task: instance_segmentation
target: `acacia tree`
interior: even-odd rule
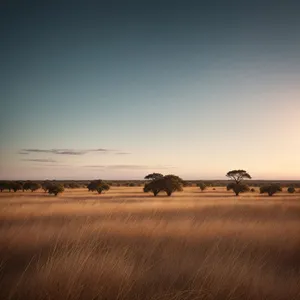
[[[236,184],[238,184],[242,182],[242,180],[247,179],[251,179],[251,176],[244,170],[232,170],[227,173],[226,176],[232,180],[235,181]]]
[[[160,173],[151,173],[144,177],[144,179],[149,180],[154,180],[165,177]]]
[[[173,192],[178,191],[182,191],[183,180],[179,177],[175,175],[165,175],[167,176],[160,177],[151,181],[150,182],[145,184],[144,188],[144,192],[152,192],[156,197],[159,192],[164,191],[166,192],[168,196],[171,196]]]
[[[251,179],[251,176],[244,170],[233,170],[231,171],[230,171],[225,175],[229,178],[234,181],[233,183],[229,183],[227,186],[227,190],[233,190],[237,197],[238,196],[240,192],[241,193],[249,191],[249,187],[245,184],[243,182],[244,179]]]

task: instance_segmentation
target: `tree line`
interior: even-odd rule
[[[0,181],[0,192],[6,190],[15,192],[20,191],[29,191],[33,192],[37,190],[42,189],[47,192],[56,196],[64,191],[65,188],[79,188],[86,187],[88,191],[100,193],[108,191],[113,184],[113,182],[106,182],[100,179],[86,183],[80,182],[59,182],[47,180],[43,182],[37,182],[28,180],[26,181]],[[163,192],[170,196],[175,192],[181,192],[185,186],[189,186],[189,184],[177,175],[170,174],[168,175],[164,175],[160,173],[152,173],[145,176],[144,181],[145,179],[143,190],[146,193],[151,193],[156,197],[159,193]],[[254,188],[250,188],[246,181],[247,180],[251,180],[252,178],[248,172],[244,170],[232,170],[227,173],[226,176],[230,181],[226,186],[227,191],[233,191],[237,197],[240,193],[251,192],[255,192]],[[282,192],[282,188],[279,183],[265,183],[259,186],[260,195],[265,193],[271,196],[278,192]],[[123,182],[123,185],[128,186],[139,186],[144,183],[140,180],[138,183],[128,182]],[[203,193],[208,187],[205,182],[199,182],[197,185]],[[295,186],[292,185],[287,188],[288,193],[295,193],[296,191]],[[116,186],[120,186],[122,183],[115,183]],[[209,185],[213,186],[215,185],[211,184]]]

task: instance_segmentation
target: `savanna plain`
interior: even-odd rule
[[[58,197],[50,196],[41,190],[33,192],[0,193],[0,299],[54,299],[58,300],[101,299],[117,299],[121,300],[148,299],[163,300],[190,299],[300,299],[300,193],[290,194],[283,192],[270,197],[254,192],[248,192],[236,197],[224,187],[210,188],[203,192],[197,187],[188,187],[170,197],[160,194],[156,197],[143,192],[143,187],[112,187],[108,192],[100,195],[83,189],[68,189]]]

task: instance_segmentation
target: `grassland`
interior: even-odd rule
[[[201,192],[197,187],[190,187],[169,197],[163,195],[156,197],[143,193],[141,187],[114,187],[104,195],[89,193],[85,189],[69,190],[56,198],[41,192],[0,193],[0,299],[117,299],[121,300],[148,299],[258,299],[300,299],[300,193],[290,195],[283,193],[270,197],[248,192],[238,197],[222,188]]]

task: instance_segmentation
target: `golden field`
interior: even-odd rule
[[[143,193],[142,187],[114,187],[102,196],[83,189],[67,190],[56,198],[41,191],[35,192],[0,193],[0,299],[53,299],[57,300],[78,299],[153,299],[157,300],[194,299],[300,299],[300,194],[279,193],[271,197],[254,193],[245,193],[238,197],[222,188],[202,192],[196,187],[189,187],[167,198],[163,193],[156,197]]]

